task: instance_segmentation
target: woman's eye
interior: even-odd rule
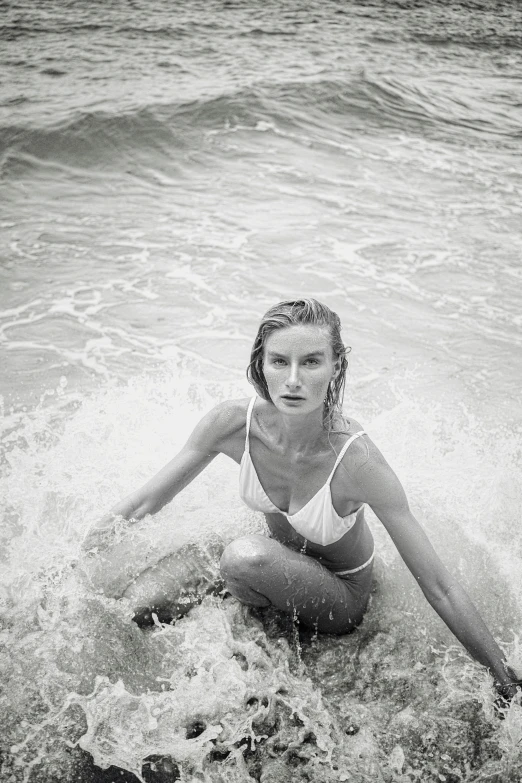
[[[319,360],[311,358],[306,360],[306,364],[311,365],[317,365]]]
[[[274,365],[279,366],[283,366],[285,363],[286,362],[282,359],[274,359],[273,362]]]

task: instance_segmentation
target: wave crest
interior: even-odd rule
[[[515,105],[484,105],[447,94],[442,83],[436,89],[424,88],[395,79],[376,78],[361,73],[350,80],[293,81],[273,84],[259,84],[230,93],[187,101],[151,105],[116,114],[100,111],[82,113],[55,127],[39,127],[7,126],[0,133],[0,150],[4,156],[29,156],[34,162],[51,160],[89,168],[103,163],[113,165],[123,158],[138,151],[144,155],[165,156],[171,161],[193,147],[201,148],[201,136],[210,130],[240,127],[253,130],[272,127],[283,133],[298,129],[320,141],[328,127],[333,132],[349,134],[364,132],[378,133],[392,128],[396,131],[455,138],[455,134],[511,139],[520,138],[520,124],[516,116],[520,109]]]

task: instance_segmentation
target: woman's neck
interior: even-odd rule
[[[311,452],[316,452],[319,447],[323,445],[326,433],[323,423],[323,413],[322,408],[302,416],[296,415],[286,415],[279,412],[277,417],[278,431],[275,436],[277,444],[281,447],[283,451],[295,454],[305,455]]]

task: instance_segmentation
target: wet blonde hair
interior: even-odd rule
[[[276,330],[298,325],[312,325],[327,329],[335,360],[338,364],[339,370],[334,378],[330,381],[324,402],[323,417],[323,424],[328,431],[332,431],[334,427],[334,420],[339,417],[344,421],[342,407],[348,362],[346,357],[350,350],[343,343],[341,336],[341,323],[338,315],[325,305],[313,298],[305,298],[294,300],[287,300],[279,303],[269,309],[262,318],[253,346],[249,365],[247,369],[247,377],[260,397],[272,403],[263,370],[264,350],[268,336]]]

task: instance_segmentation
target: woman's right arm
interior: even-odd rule
[[[168,503],[198,475],[214,458],[222,449],[223,442],[241,425],[241,417],[237,416],[238,405],[235,401],[220,404],[206,414],[193,431],[188,440],[179,453],[146,483],[113,506],[107,514],[90,528],[82,543],[82,551],[93,552],[108,542],[116,520],[120,518],[137,521],[149,514],[155,514]]]

